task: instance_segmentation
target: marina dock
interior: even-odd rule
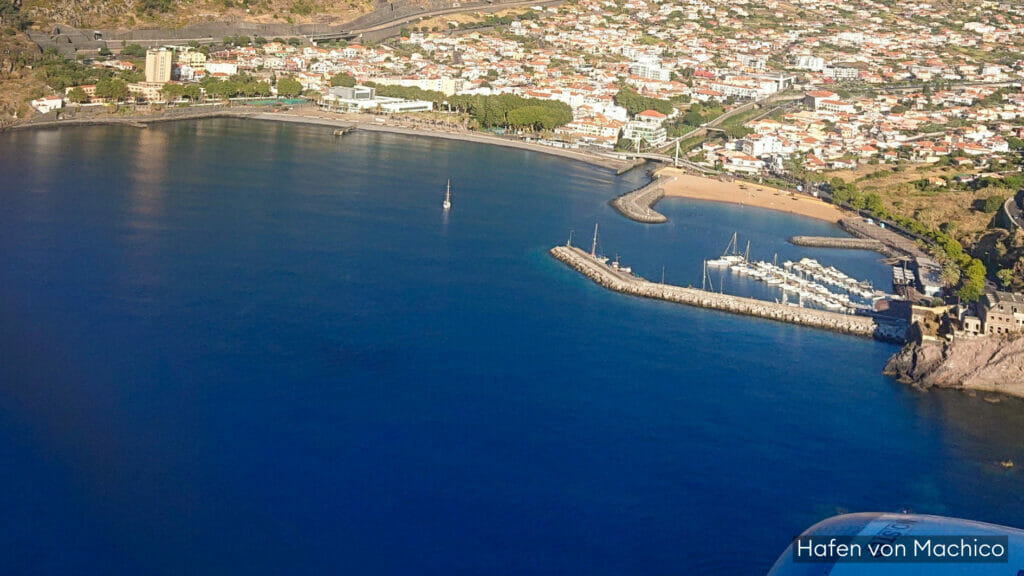
[[[767,319],[823,329],[893,342],[903,342],[905,326],[897,323],[879,322],[873,316],[844,314],[713,292],[699,289],[652,282],[623,270],[614,267],[578,248],[566,245],[553,247],[549,253],[555,258],[581,273],[603,287],[626,294]]]

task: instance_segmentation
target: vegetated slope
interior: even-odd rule
[[[36,97],[43,94],[44,86],[25,65],[34,61],[39,55],[39,48],[22,32],[10,34],[0,32],[0,129],[17,118],[23,118],[31,112],[26,101],[31,97]]]
[[[291,23],[326,22],[341,22],[349,20],[373,9],[371,0],[24,0],[22,10],[32,21],[35,26],[44,28],[61,23],[84,28],[125,28],[149,26],[174,27],[213,20]]]

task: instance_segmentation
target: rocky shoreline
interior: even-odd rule
[[[988,392],[1024,398],[1024,335],[985,336],[970,338],[960,338],[949,341],[922,338],[916,326],[910,330],[914,335],[902,349],[887,362],[884,373],[902,382],[926,389],[933,387]]]

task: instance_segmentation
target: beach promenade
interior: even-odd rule
[[[493,145],[542,153],[582,162],[608,169],[620,174],[645,163],[643,160],[626,160],[591,152],[560,148],[538,143],[456,128],[411,125],[400,117],[324,113],[315,107],[301,106],[290,110],[272,111],[263,106],[234,105],[228,106],[210,104],[168,109],[157,112],[129,114],[105,113],[94,113],[60,119],[37,120],[8,127],[8,131],[73,126],[115,125],[143,128],[150,124],[173,121],[225,118],[234,118],[325,126],[336,128],[355,128],[362,131],[447,139]]]

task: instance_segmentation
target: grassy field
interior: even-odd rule
[[[966,246],[973,244],[986,231],[994,215],[982,210],[986,198],[996,195],[1006,198],[1014,192],[1007,187],[991,186],[977,189],[967,186],[917,186],[916,181],[932,178],[942,178],[951,179],[965,171],[950,167],[941,168],[929,167],[921,170],[911,167],[893,173],[891,166],[868,166],[855,172],[846,171],[829,174],[855,183],[864,193],[876,193],[881,197],[886,209],[893,213],[913,218],[931,229],[952,228],[956,237]]]

